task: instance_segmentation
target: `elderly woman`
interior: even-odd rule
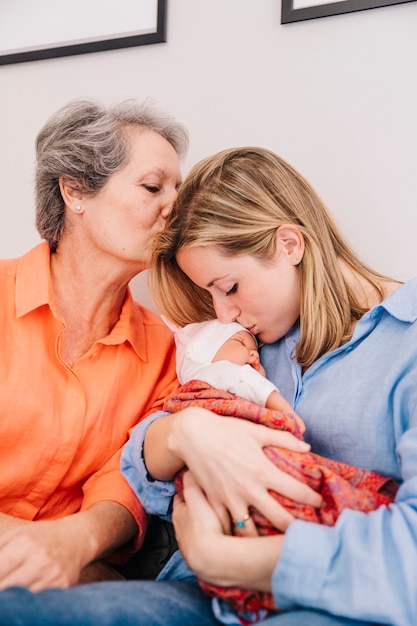
[[[188,136],[184,127],[148,102],[127,101],[107,109],[89,101],[73,101],[53,115],[39,133],[36,143],[36,225],[44,241],[19,259],[0,261],[1,326],[0,359],[0,588],[18,585],[37,591],[47,587],[68,587],[79,581],[81,571],[86,580],[97,577],[99,571],[86,573],[85,566],[116,551],[123,560],[141,545],[146,528],[146,515],[119,471],[120,450],[127,439],[129,430],[141,419],[159,408],[176,383],[172,334],[158,317],[133,301],[127,283],[149,265],[153,236],[162,230],[181,183],[180,160],[187,150]]]

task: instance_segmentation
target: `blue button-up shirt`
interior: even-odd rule
[[[275,601],[280,608],[289,609],[301,606],[320,609],[344,616],[400,626],[416,626],[417,620],[417,278],[399,288],[382,303],[371,310],[357,323],[351,341],[318,359],[303,375],[292,355],[299,336],[299,327],[293,328],[283,339],[262,349],[262,359],[268,375],[306,423],[306,437],[315,453],[393,477],[402,484],[394,505],[369,513],[346,510],[332,528],[295,520],[286,532],[283,550],[272,580]]]
[[[369,311],[356,325],[352,339],[341,347],[321,357],[303,375],[300,366],[294,361],[294,350],[299,338],[298,324],[280,341],[262,347],[261,359],[268,375],[306,423],[305,437],[315,453],[396,478],[401,485],[394,504],[370,513],[344,511],[333,528],[298,520],[294,521],[286,532],[282,552],[272,579],[273,594],[278,607],[289,609],[301,606],[319,609],[347,617],[398,626],[417,626],[417,279],[413,279],[399,288],[382,303]],[[154,415],[136,428],[122,456],[123,473],[149,512],[168,517],[174,488],[172,483],[149,482],[142,458],[142,442],[148,423],[159,416]]]

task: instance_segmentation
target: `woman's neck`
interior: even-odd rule
[[[112,273],[97,260],[94,264],[90,259],[81,262],[79,257],[57,252],[51,255],[51,277],[55,303],[59,314],[64,322],[65,328],[61,336],[60,345],[61,357],[71,366],[82,356],[87,352],[96,341],[105,337],[109,334],[119,319],[126,293],[128,283],[133,276],[126,272],[117,272],[114,268]]]

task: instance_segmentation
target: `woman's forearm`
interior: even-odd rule
[[[175,436],[174,431],[179,430],[182,416],[180,413],[163,416],[151,423],[146,432],[143,449],[144,460],[148,474],[156,480],[165,481],[172,480],[177,472],[185,465],[177,452],[169,444]]]
[[[77,532],[77,527],[80,534],[85,536],[85,547],[86,553],[91,555],[87,562],[106,556],[120,547],[128,543],[136,534],[138,530],[137,524],[132,514],[123,506],[114,502],[103,501],[95,504],[89,508],[76,514],[76,515],[65,518],[68,524]]]
[[[27,520],[21,519],[22,518],[17,518],[8,514],[0,513],[0,535],[12,528],[16,526],[20,526],[31,523]]]
[[[197,420],[199,415],[207,414],[209,412],[204,409],[194,407],[172,414],[163,416],[152,422],[148,428],[145,437],[143,451],[146,468],[148,472],[155,480],[166,481],[172,480],[175,476],[185,465],[184,454],[184,448],[186,447],[187,437],[190,433],[190,425]]]

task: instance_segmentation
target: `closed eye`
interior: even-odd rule
[[[232,295],[237,292],[238,285],[236,282],[229,291],[227,291],[225,295],[228,296]]]
[[[148,185],[144,185],[145,189],[149,192],[153,194],[159,193],[160,189],[158,186]]]

